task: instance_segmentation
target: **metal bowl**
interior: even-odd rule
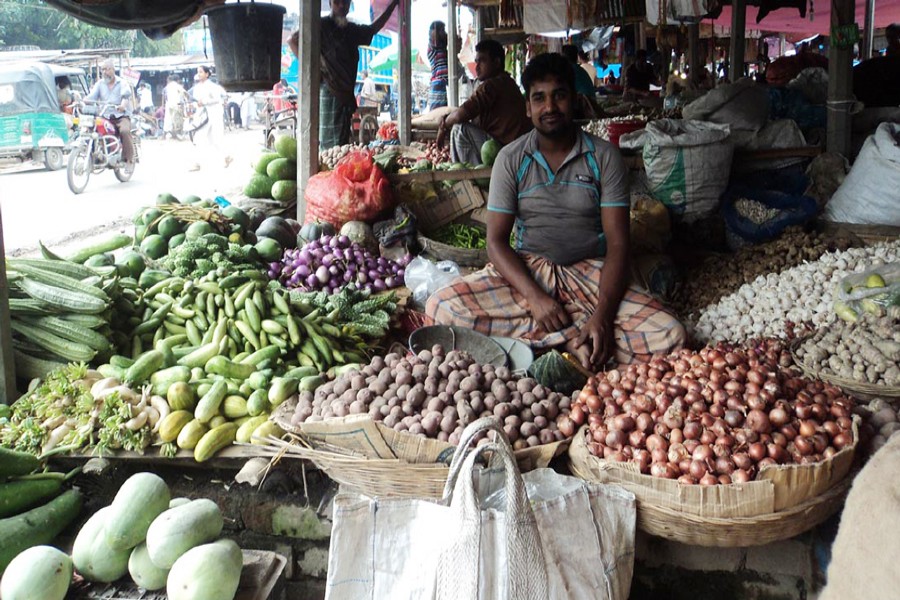
[[[433,325],[420,328],[414,331],[409,337],[409,347],[412,352],[417,354],[423,350],[430,350],[434,345],[438,344],[444,347],[445,351],[458,350],[466,351],[475,360],[481,364],[492,364],[496,366],[509,366],[509,358],[503,346],[492,338],[466,328],[440,325]]]

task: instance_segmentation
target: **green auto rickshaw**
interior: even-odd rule
[[[16,159],[44,164],[48,170],[56,170],[65,166],[65,153],[69,147],[70,138],[67,121],[60,106],[53,71],[49,65],[37,62],[0,64],[0,159]]]

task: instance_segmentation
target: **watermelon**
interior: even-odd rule
[[[285,203],[297,200],[297,186],[295,181],[287,180],[281,180],[274,183],[272,187],[271,192],[273,199]]]
[[[297,157],[297,140],[290,136],[280,136],[275,139],[274,145],[275,149],[280,156],[291,160],[296,161]]]
[[[268,164],[277,159],[281,156],[276,152],[268,152],[261,155],[255,164],[254,169],[258,174],[265,175],[267,174],[267,170]]]
[[[250,198],[256,198],[260,199],[265,198],[271,198],[271,191],[275,181],[266,175],[254,174],[245,187],[244,194]]]
[[[295,180],[297,173],[297,167],[294,161],[284,158],[278,158],[269,163],[267,167],[267,175],[272,179],[276,181],[285,180]]]

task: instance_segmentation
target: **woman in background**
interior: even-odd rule
[[[432,110],[436,108],[447,106],[447,96],[448,74],[447,34],[444,22],[436,21],[431,24],[429,34],[428,57],[432,71],[428,101],[428,109]]]

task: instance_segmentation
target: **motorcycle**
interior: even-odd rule
[[[79,135],[68,158],[67,179],[69,188],[76,194],[83,192],[92,174],[98,174],[108,169],[112,169],[117,179],[123,183],[129,181],[133,174],[135,164],[139,161],[141,132],[137,125],[133,123],[132,134],[134,149],[134,163],[130,164],[125,162],[122,155],[123,145],[115,124],[110,120],[102,116],[107,108],[112,108],[111,104],[99,105],[95,116],[86,112],[87,106],[82,105],[79,116]]]

